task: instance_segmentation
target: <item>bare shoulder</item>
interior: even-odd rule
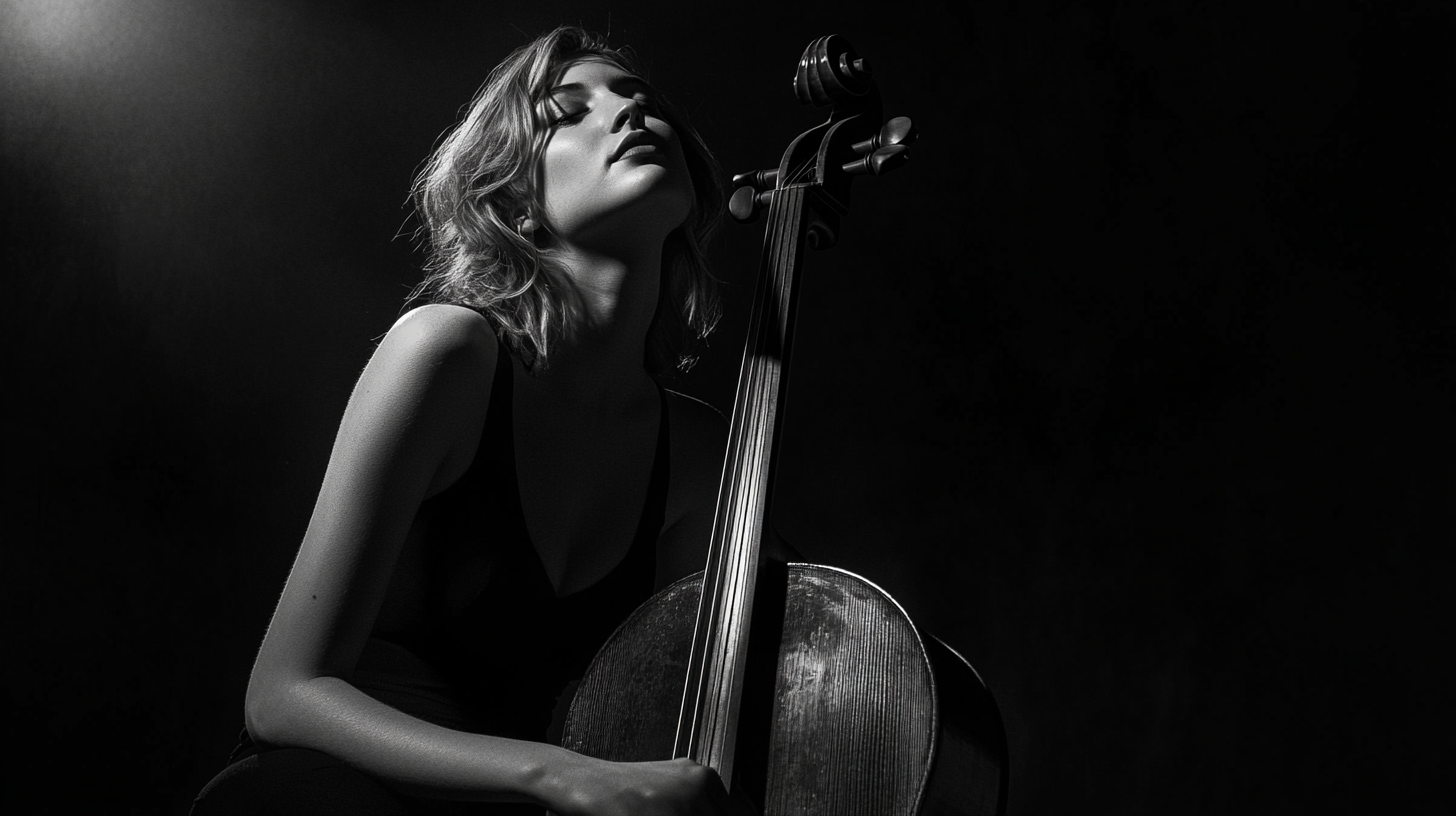
[[[497,342],[487,321],[472,310],[445,304],[418,307],[399,319],[380,342],[355,387],[339,436],[347,451],[373,456],[393,451],[422,459],[418,464],[432,475],[428,493],[433,494],[469,464],[478,438],[478,429],[488,402],[498,354]]]
[[[384,388],[383,398],[452,399],[474,402],[487,397],[498,354],[497,342],[487,320],[468,308],[446,305],[427,305],[412,310],[396,321],[376,349],[359,383],[358,388]]]
[[[493,362],[497,351],[497,342],[489,324],[479,313],[465,307],[442,304],[431,304],[414,308],[398,319],[391,328],[380,346],[407,356],[442,360],[462,357]]]

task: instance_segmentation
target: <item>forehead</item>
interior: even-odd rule
[[[569,90],[588,89],[595,87],[612,87],[623,84],[638,84],[646,86],[646,82],[615,64],[600,58],[587,58],[570,63],[559,76],[552,89],[552,93]]]

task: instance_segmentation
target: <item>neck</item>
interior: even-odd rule
[[[540,384],[559,398],[591,410],[609,411],[626,407],[655,392],[644,366],[647,335],[656,310],[661,270],[662,246],[655,242],[649,248],[626,252],[606,252],[574,246],[556,246],[557,253],[576,287],[580,311],[576,330],[552,349],[550,365],[539,376]]]

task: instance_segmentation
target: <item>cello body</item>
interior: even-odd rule
[[[915,813],[990,816],[1004,812],[1007,771],[1005,736],[993,698],[971,666],[938,639],[923,636],[892,598],[868,580],[834,567],[797,563],[764,568],[761,579],[743,707],[734,783],[768,816],[910,816]],[[643,761],[671,757],[702,581],[702,573],[684,578],[660,592],[622,624],[598,654],[578,688],[566,722],[563,745],[584,754],[619,761]]]

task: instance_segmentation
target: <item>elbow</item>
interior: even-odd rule
[[[289,686],[275,678],[263,678],[256,673],[250,679],[245,699],[245,725],[251,738],[261,744],[280,746],[292,744],[290,724],[297,720],[290,713],[293,709]]]
[[[257,677],[250,679],[245,699],[245,726],[249,735],[256,743],[274,743],[274,712],[278,709],[273,696],[259,682]]]

